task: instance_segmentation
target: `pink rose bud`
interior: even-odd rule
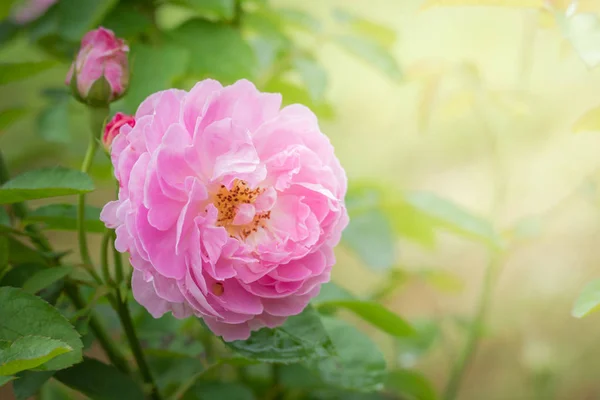
[[[59,0],[25,0],[18,5],[14,10],[12,18],[17,25],[24,25],[37,19],[43,15],[51,6],[55,4]]]
[[[84,37],[78,54],[67,75],[66,84],[71,86],[74,94],[80,101],[93,106],[101,106],[106,105],[122,97],[128,85],[129,78],[128,53],[129,49],[123,40],[116,37],[111,30],[101,27],[96,30],[88,32]]]
[[[131,127],[135,127],[135,117],[118,112],[106,126],[104,132],[102,139],[103,144],[106,149],[110,150],[111,145],[116,136],[120,133],[121,126],[127,125]]]

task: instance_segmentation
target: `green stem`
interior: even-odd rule
[[[101,246],[101,251],[100,255],[101,261],[101,266],[104,282],[111,287],[114,283],[110,274],[108,262],[108,247],[112,236],[112,232],[107,229],[103,235]]]
[[[123,265],[121,255],[121,253],[117,251],[115,247],[114,246],[114,240],[116,239],[116,235],[114,231],[110,233],[113,239],[113,246],[112,244],[114,262],[115,274],[115,280],[118,286],[122,284],[124,280]]]
[[[89,321],[89,325],[93,333],[113,365],[122,372],[126,374],[130,374],[130,369],[126,360],[114,343],[110,336],[94,313],[90,311]],[[86,304],[77,287],[71,283],[65,283],[65,291],[67,295],[71,300],[77,309],[82,309],[86,308]]]
[[[135,330],[134,325],[126,301],[122,299],[119,291],[117,291],[117,302],[118,306],[117,311],[130,346],[137,363],[144,382],[151,387],[151,398],[154,400],[160,400],[162,399],[145,358],[141,344]]]
[[[241,24],[241,20],[243,12],[242,4],[242,0],[235,0],[234,7],[234,12],[233,17],[231,21],[231,23],[234,27],[239,28]]]

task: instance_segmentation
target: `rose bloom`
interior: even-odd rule
[[[135,125],[135,121],[134,117],[124,114],[118,111],[110,122],[106,124],[104,132],[102,138],[102,142],[105,148],[109,150],[114,139],[120,132],[121,127],[126,124],[132,127]]]
[[[228,341],[248,338],[252,330],[281,325],[287,317],[301,312],[329,278],[335,260],[333,249],[348,221],[344,200],[348,181],[328,139],[320,130],[315,115],[305,106],[293,105],[281,108],[281,95],[259,92],[252,83],[242,80],[224,88],[215,80],[203,80],[188,91],[171,89],[153,94],[142,103],[135,114],[135,126],[123,125],[112,144],[111,158],[120,187],[118,200],[108,203],[100,216],[108,228],[116,228],[116,249],[129,253],[133,269],[132,288],[135,299],[157,318],[170,310],[177,319],[195,315],[203,319],[213,332]]]
[[[115,100],[123,95],[128,85],[129,77],[128,53],[129,49],[123,40],[116,37],[111,30],[101,27],[96,30],[90,31],[83,37],[80,49],[75,60],[71,66],[66,79],[66,84],[70,85],[74,75],[77,80],[77,93],[83,100],[87,99],[93,84],[104,76],[110,87],[110,93],[108,99],[93,99],[98,101],[107,103]]]

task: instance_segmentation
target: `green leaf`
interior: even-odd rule
[[[600,105],[585,112],[574,124],[572,129],[574,133],[577,133],[589,131],[600,131]]]
[[[395,239],[388,218],[380,211],[376,209],[372,209],[359,215],[354,216],[350,219],[350,223],[344,231],[342,237],[344,243],[357,253],[358,257],[370,267],[378,271],[386,270],[392,267],[396,263],[395,244]]]
[[[46,106],[40,113],[37,120],[38,134],[47,141],[58,143],[67,143],[70,141],[69,120],[69,97],[65,96],[61,96],[63,97],[51,99],[54,100]]]
[[[394,393],[401,395],[408,400],[436,400],[437,396],[432,384],[421,374],[415,371],[403,369],[391,371],[389,374],[386,383],[386,388]]]
[[[57,65],[56,61],[48,60],[47,61],[14,63],[0,63],[0,85],[1,85],[29,78],[47,70]]]
[[[144,400],[145,398],[141,388],[129,377],[125,375],[114,367],[103,363],[94,359],[85,357],[83,362],[56,373],[54,377],[64,384],[82,393],[93,400]]]
[[[281,327],[273,329],[264,328],[251,333],[250,339],[225,343],[243,356],[255,360],[265,362],[287,363],[298,362],[304,360],[326,357],[334,353],[334,349],[317,313],[310,305],[301,314],[288,318]]]
[[[175,42],[189,50],[191,54],[190,65],[190,71],[196,79],[213,78],[224,84],[228,84],[242,78],[252,79],[256,72],[256,60],[251,47],[242,37],[240,32],[229,25],[221,23],[215,23],[203,20],[190,20],[170,33]]]
[[[38,263],[24,263],[22,264],[17,264],[8,272],[4,275],[0,281],[0,286],[8,286],[17,288],[21,288],[26,281],[29,277],[38,272],[46,269],[45,265]]]
[[[346,25],[351,31],[359,36],[366,36],[377,43],[384,48],[388,49],[392,47],[396,40],[396,34],[394,30],[388,27],[378,24],[342,9],[334,9],[334,17],[340,22]]]
[[[77,230],[77,206],[70,204],[53,204],[37,208],[29,213],[26,218],[26,223],[42,223],[44,229],[73,231]],[[85,228],[87,232],[99,233],[103,233],[105,229],[104,224],[99,220],[101,209],[93,206],[85,206]]]
[[[0,375],[6,376],[15,374],[22,371],[32,369],[38,367],[62,354],[72,351],[71,347],[62,341],[41,336],[21,336],[11,343],[10,347],[0,350]]]
[[[13,384],[14,394],[17,400],[25,400],[30,398],[35,395],[46,382],[54,375],[54,371],[24,371],[18,374],[18,378]]]
[[[415,333],[411,326],[403,319],[380,304],[372,301],[364,301],[355,299],[353,300],[337,300],[318,303],[318,307],[329,307],[344,308],[352,312],[383,331],[395,337],[401,337],[410,336]]]
[[[459,234],[482,241],[494,247],[501,247],[501,239],[490,222],[480,217],[473,214],[465,209],[450,201],[428,192],[414,192],[406,195],[406,201],[411,205],[429,216],[443,227]]]
[[[599,310],[600,310],[600,279],[596,279],[586,285],[576,301],[571,313],[575,318],[581,318]]]
[[[34,294],[58,281],[58,280],[62,279],[72,272],[73,268],[69,266],[55,266],[57,267],[46,268],[36,273],[27,280],[23,285],[23,290],[29,293]]]
[[[32,248],[24,244],[18,240],[13,237],[8,237],[9,249],[9,263],[14,265],[19,264],[27,263],[46,264],[46,260],[39,252]]]
[[[219,18],[232,19],[234,15],[234,0],[179,0],[175,1],[171,1],[177,4],[183,5],[196,12],[202,15]]]
[[[152,29],[152,21],[149,16],[139,12],[137,8],[133,5],[125,4],[123,2],[119,2],[105,18],[102,23],[104,27],[113,31],[116,36],[130,40],[140,35],[149,33]]]
[[[335,39],[340,46],[361,59],[376,67],[394,81],[399,81],[403,75],[397,62],[391,54],[383,47],[377,43],[367,38],[347,35],[342,36],[337,36]]]
[[[441,335],[441,331],[439,326],[436,322],[429,320],[415,320],[411,322],[412,326],[417,333],[415,335],[397,339],[398,347],[400,350],[399,354],[394,354],[401,366],[412,367],[422,357],[427,354],[437,340]]]
[[[199,382],[187,392],[183,398],[183,400],[251,400],[255,399],[252,390],[239,383],[231,382]]]
[[[12,376],[0,376],[0,388],[9,382],[10,382],[16,379],[16,377]]]
[[[84,35],[90,30],[95,28],[101,23],[104,18],[118,2],[118,0],[96,0],[92,1],[70,0],[61,0],[58,5],[59,25],[60,35],[64,38],[78,43]]]
[[[296,84],[279,78],[275,78],[268,82],[265,86],[264,90],[268,92],[281,93],[283,97],[283,105],[295,104],[296,103],[304,105],[311,109],[319,118],[326,119],[331,119],[334,115],[333,107],[328,103],[323,101],[317,102],[313,101],[308,91],[305,87]]]
[[[600,17],[593,13],[578,13],[566,19],[562,23],[566,32],[567,38],[579,56],[589,68],[594,68],[600,64]]]
[[[16,288],[6,287],[0,287],[0,340],[7,340],[12,342],[24,336],[43,336],[66,343],[72,350],[45,363],[44,367],[48,370],[55,370],[65,368],[80,361],[82,356],[81,351],[83,347],[79,335],[60,312],[41,299]]]
[[[6,130],[8,128],[13,124],[28,114],[29,110],[21,107],[13,108],[5,109],[0,111],[0,135],[2,130]]]
[[[150,368],[158,386],[163,394],[173,394],[182,382],[186,381],[205,369],[200,358],[194,358],[187,355],[165,350],[149,349],[145,351]]]
[[[69,195],[86,193],[95,189],[92,181],[88,175],[82,172],[61,167],[54,167],[29,171],[15,177],[0,187],[0,204],[7,204],[36,199]]]
[[[323,99],[327,84],[327,74],[324,68],[314,59],[306,57],[296,57],[293,61],[293,65],[297,70],[311,97],[314,102],[318,102]]]
[[[382,389],[386,373],[386,364],[383,356],[375,344],[366,336],[344,321],[331,318],[322,317],[323,324],[335,347],[337,355],[319,360],[308,364],[316,367],[322,380],[329,385],[350,390],[369,391]]]
[[[133,113],[144,99],[150,94],[173,87],[174,80],[185,73],[188,64],[189,54],[187,50],[172,44],[165,44],[159,47],[152,47],[144,45],[139,45],[132,48],[131,63],[131,80],[127,95],[125,98],[126,110],[129,113]]]
[[[348,300],[354,299],[354,296],[350,292],[331,281],[330,282],[323,284],[317,297],[315,297],[312,301],[313,304],[319,304],[324,303],[329,301]]]

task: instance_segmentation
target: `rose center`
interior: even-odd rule
[[[270,218],[270,211],[264,212],[256,212],[255,203],[258,198],[264,191],[264,189],[258,188],[253,189],[249,188],[246,182],[236,179],[231,189],[227,189],[226,185],[221,185],[214,197],[214,204],[218,211],[217,221],[216,225],[225,227],[230,236],[242,240],[248,238],[252,233],[256,232],[261,228],[266,228],[265,222]]]

